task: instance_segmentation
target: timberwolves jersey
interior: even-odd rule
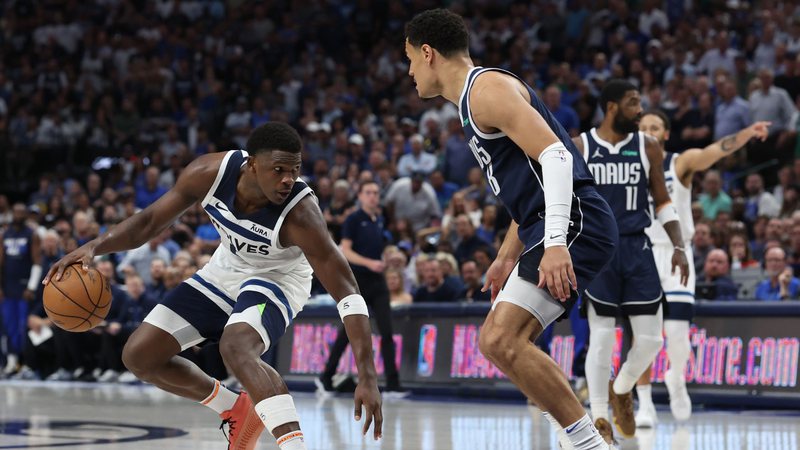
[[[685,242],[691,242],[694,232],[694,228],[693,217],[691,211],[691,185],[688,187],[684,186],[678,176],[676,169],[676,161],[679,155],[675,153],[665,153],[664,163],[665,179],[667,188],[672,202],[677,210],[680,223],[682,236]],[[654,221],[646,230],[646,232],[654,244],[667,244],[671,246],[673,245],[662,225],[658,222]],[[651,197],[650,201],[651,211],[654,205]]]
[[[645,136],[640,132],[631,133],[625,140],[613,145],[601,139],[594,128],[581,134],[585,159],[597,185],[597,190],[610,206],[615,216],[620,236],[640,233],[650,225],[648,184],[650,164],[645,151]]]
[[[31,248],[34,231],[25,225],[21,230],[15,229],[13,225],[8,227],[3,236],[4,264],[3,265],[3,289],[5,296],[14,299],[21,299],[26,288],[33,262],[31,255]]]
[[[301,200],[313,192],[304,181],[297,179],[289,196],[282,205],[269,205],[251,214],[245,214],[236,211],[234,201],[239,174],[248,154],[244,150],[228,151],[222,162],[219,171],[213,185],[201,203],[221,237],[221,243],[210,260],[209,265],[236,276],[270,273],[292,273],[299,276],[311,276],[311,268],[299,247],[284,248],[279,241],[280,229],[289,211]]]
[[[523,150],[502,132],[484,133],[473,122],[469,102],[470,92],[476,78],[481,74],[488,71],[497,71],[519,78],[503,69],[475,67],[468,73],[459,101],[459,113],[466,139],[493,192],[505,205],[514,221],[519,224],[519,237],[528,248],[543,239],[534,230],[534,225],[544,218],[545,202],[543,186],[542,169],[539,163],[526,155]],[[526,88],[531,99],[530,104],[541,115],[558,138],[573,155],[573,191],[593,184],[591,174],[567,132],[558,122],[529,86],[520,80]]]

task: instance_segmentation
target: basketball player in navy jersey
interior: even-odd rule
[[[625,80],[610,80],[600,94],[600,104],[605,115],[601,125],[574,138],[598,185],[598,191],[612,206],[619,232],[619,247],[611,262],[587,288],[586,295],[590,333],[589,351],[585,365],[592,415],[596,426],[608,441],[614,440],[608,417],[609,396],[617,431],[624,437],[633,437],[635,430],[632,394],[636,381],[652,362],[662,346],[662,292],[650,242],[643,231],[651,224],[649,193],[652,197],[658,219],[663,225],[673,247],[670,264],[671,272],[680,267],[680,284],[686,285],[689,272],[677,211],[671,202],[665,185],[661,149],[658,141],[639,132],[638,125],[642,112],[640,97],[637,89]],[[625,313],[630,319],[633,336],[633,345],[613,383],[609,383],[612,353],[616,338],[615,317]]]
[[[499,69],[475,67],[469,55],[467,29],[461,17],[442,8],[417,14],[406,26],[405,52],[410,62],[409,75],[414,79],[418,93],[423,98],[443,97],[457,105],[466,139],[494,194],[502,200],[513,220],[497,257],[488,270],[484,290],[491,288],[493,305],[480,333],[480,351],[498,367],[544,412],[563,438],[577,450],[609,448],[576,398],[561,370],[547,354],[536,348],[532,341],[553,321],[567,316],[578,294],[602,269],[615,246],[616,226],[609,207],[596,191],[590,172],[567,133],[529,86],[513,74]]]
[[[22,353],[25,342],[25,334],[27,330],[28,303],[33,300],[42,275],[40,241],[35,231],[26,225],[27,209],[23,203],[13,204],[12,221],[2,236],[2,244],[0,248],[0,303],[2,307],[1,314],[6,335],[8,352],[6,367],[4,371],[7,375],[15,372],[19,365],[19,357]]]
[[[253,449],[265,425],[283,450],[301,450],[306,448],[294,404],[282,377],[260,357],[273,346],[309,298],[312,269],[336,302],[356,358],[360,382],[355,392],[355,419],[360,420],[363,406],[367,413],[362,432],[366,433],[374,418],[374,439],[380,438],[382,423],[381,400],[377,385],[367,308],[347,261],[329,236],[324,219],[310,188],[298,177],[301,164],[301,140],[296,131],[285,123],[270,122],[255,129],[246,144],[247,149],[200,156],[185,168],[175,186],[153,204],[67,256],[53,266],[44,282],[60,278],[66,266],[79,261],[87,267],[94,256],[136,248],[156,236],[196,202],[200,202],[223,239],[207,265],[168,294],[129,339],[123,351],[123,363],[139,378],[172,393],[197,401],[217,412],[229,427],[229,449]],[[175,355],[207,339],[219,339],[221,356],[247,391],[237,395],[191,362]]]
[[[666,350],[671,368],[666,372],[664,381],[670,396],[670,407],[675,420],[684,421],[690,419],[692,407],[684,376],[691,350],[689,338],[689,327],[694,315],[695,272],[691,244],[694,231],[694,224],[691,209],[692,178],[696,172],[706,170],[719,160],[742,148],[752,139],[766,140],[770,122],[757,122],[735,134],[723,138],[702,149],[696,148],[677,153],[663,152],[663,168],[667,189],[679,215],[683,244],[689,265],[689,279],[685,286],[681,285],[679,276],[671,272],[670,257],[672,250],[672,244],[662,224],[654,223],[645,230],[653,245],[653,252],[662,288],[669,303],[668,312],[664,320],[664,333],[666,337]],[[635,418],[636,426],[646,428],[654,427],[656,423],[656,412],[652,401],[650,384],[651,372],[649,367],[638,381],[637,392],[640,406]],[[645,112],[639,123],[639,130],[656,139],[662,149],[669,138],[670,122],[666,114],[659,110]]]

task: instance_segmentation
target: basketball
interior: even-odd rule
[[[45,287],[43,293],[43,304],[47,315],[58,327],[71,332],[81,332],[89,330],[103,322],[109,311],[112,297],[110,284],[94,267],[85,272],[78,263],[65,268],[61,280],[52,279]]]

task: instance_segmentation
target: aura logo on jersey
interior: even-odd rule
[[[92,445],[117,444],[131,442],[137,442],[184,436],[187,432],[178,428],[158,427],[113,422],[91,421],[44,421],[36,422],[30,420],[0,421],[0,435],[11,436],[5,439],[0,439],[0,449],[52,448],[57,447],[74,447]],[[150,445],[143,445],[143,448],[150,448]]]
[[[480,168],[485,171],[489,185],[490,185],[494,194],[498,195],[500,191],[499,181],[493,176],[493,169],[491,155],[480,145],[476,136],[473,136],[468,143],[469,146],[479,164]]]

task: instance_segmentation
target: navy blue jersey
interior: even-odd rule
[[[3,236],[4,261],[3,268],[3,287],[4,295],[10,298],[14,298],[21,299],[24,291],[25,291],[33,262],[31,254],[31,248],[34,231],[25,225],[20,231],[11,226],[6,231]]]
[[[651,218],[649,211],[649,173],[650,167],[645,148],[645,136],[640,132],[631,133],[625,140],[613,145],[601,139],[594,128],[581,134],[584,150],[584,157],[597,185],[597,190],[610,206],[616,219],[620,235],[628,235],[640,233],[651,224]]]
[[[542,239],[534,230],[534,225],[544,218],[545,200],[541,165],[529,156],[503,132],[484,133],[473,123],[469,102],[470,91],[477,76],[488,71],[497,71],[519,78],[503,69],[474,67],[468,74],[459,100],[459,114],[468,144],[483,171],[494,194],[503,202],[512,218],[519,224],[519,237],[528,248]],[[568,134],[530,87],[520,80],[525,85],[531,99],[530,104],[544,119],[554,133],[573,155],[573,190],[593,184],[593,180],[585,162]]]

